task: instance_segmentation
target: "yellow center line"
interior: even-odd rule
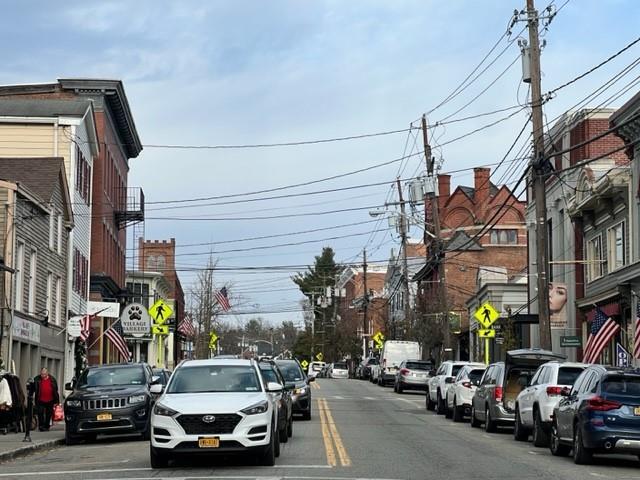
[[[315,382],[312,382],[311,384],[312,388],[316,389],[320,389],[320,385]]]
[[[335,452],[331,440],[328,424],[325,413],[321,403],[320,398],[317,402],[321,422],[322,434],[326,452],[327,462],[331,467],[335,467],[337,465]]]
[[[343,443],[340,435],[338,431],[331,412],[325,398],[318,400],[321,406],[320,410],[323,412],[326,417],[330,432],[334,442],[342,466],[346,467],[351,466],[351,459],[347,453]]]

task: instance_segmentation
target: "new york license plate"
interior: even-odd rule
[[[97,415],[97,420],[100,421],[112,420],[112,414],[110,413],[102,413]]]
[[[639,416],[640,416],[640,407],[634,407],[634,415]]]
[[[219,446],[219,438],[215,437],[207,437],[203,438],[199,438],[198,441],[199,448],[218,448]]]

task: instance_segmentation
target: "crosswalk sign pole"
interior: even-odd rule
[[[488,365],[489,365],[489,352],[490,340],[489,338],[485,338],[485,364]]]

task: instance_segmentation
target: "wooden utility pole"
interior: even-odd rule
[[[548,299],[548,270],[549,266],[548,249],[548,225],[547,220],[545,168],[543,120],[541,86],[540,50],[538,32],[539,19],[534,4],[534,0],[527,0],[527,19],[529,35],[530,53],[530,66],[532,101],[532,114],[534,149],[534,154],[532,162],[533,188],[533,194],[535,202],[536,228],[536,255],[538,307],[540,347],[547,350],[552,350],[549,304]]]
[[[403,304],[405,329],[405,333],[409,330],[411,315],[409,297],[409,275],[407,257],[407,228],[405,208],[405,203],[403,197],[402,186],[399,178],[397,180],[397,185],[401,212],[400,221],[400,230],[402,249],[402,266],[403,288]]]
[[[366,358],[367,350],[368,319],[368,311],[369,297],[367,283],[367,260],[366,247],[363,251],[363,290],[364,288],[363,297],[364,302],[363,315],[363,359]]]

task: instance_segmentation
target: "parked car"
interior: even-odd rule
[[[378,370],[377,383],[382,386],[389,384],[394,384],[396,373],[402,361],[412,358],[421,358],[421,348],[419,342],[407,341],[388,340],[384,342],[380,359],[380,367]]]
[[[427,410],[435,410],[439,414],[446,414],[446,404],[445,406],[446,393],[449,386],[444,380],[448,377],[455,377],[459,372],[461,368],[469,363],[465,361],[444,361],[435,373],[428,381],[428,386],[426,400],[426,406]]]
[[[311,420],[312,400],[311,389],[308,383],[315,381],[315,377],[307,377],[298,361],[294,359],[275,360],[284,378],[286,388],[291,389],[292,395],[292,400],[293,414],[301,414],[304,420]]]
[[[326,365],[326,363],[324,362],[314,361],[309,364],[308,369],[307,375],[310,377],[315,377],[319,375],[319,374]]]
[[[339,378],[349,378],[349,373],[348,368],[346,362],[337,362],[332,364],[329,374],[330,378],[336,379]]]
[[[488,366],[472,399],[471,422],[471,427],[478,427],[484,422],[486,432],[492,432],[496,430],[498,425],[513,425],[515,420],[515,408],[517,395],[527,386],[539,366],[549,361],[567,359],[563,355],[535,348],[529,349],[514,350],[507,352],[505,362],[498,362]]]
[[[422,390],[426,391],[429,373],[433,368],[434,366],[432,361],[424,360],[406,360],[400,363],[398,371],[395,378],[394,387],[394,392],[401,393],[405,390]]]
[[[291,389],[286,387],[286,383],[276,363],[272,360],[260,360],[259,365],[261,374],[265,383],[273,382],[278,383],[283,387],[283,391],[270,393],[275,397],[278,408],[279,441],[285,444],[293,434],[292,402]]]
[[[361,376],[362,379],[370,379],[372,374],[372,367],[378,364],[378,359],[375,357],[369,357],[362,361]]]
[[[273,466],[280,451],[277,398],[273,395],[284,389],[279,383],[264,381],[255,360],[215,359],[188,360],[181,363],[175,370],[166,388],[154,406],[151,418],[152,431],[150,449],[150,461],[153,468],[166,468],[170,460],[179,455],[187,454],[209,456],[217,454],[240,453],[244,452],[257,455],[262,465]],[[154,392],[162,392],[162,385],[154,385]]]
[[[66,383],[65,390],[74,390],[64,401],[65,423],[65,441],[67,445],[75,444],[82,440],[95,439],[98,434],[113,434],[140,433],[143,439],[148,439],[150,434],[149,417],[155,400],[151,392],[151,385],[160,379],[153,375],[150,365],[143,363],[132,363],[128,364],[107,364],[86,368],[74,384]]]
[[[632,454],[640,457],[640,370],[632,368],[625,368],[597,365],[592,365],[583,371],[570,390],[565,388],[562,392],[563,397],[554,411],[550,437],[550,449],[552,454],[558,456],[568,455],[572,449],[574,462],[578,464],[589,464],[594,453]]]
[[[455,377],[447,377],[444,382],[449,384],[446,395],[446,414],[447,418],[453,418],[454,423],[462,421],[465,415],[469,415],[471,411],[471,403],[473,396],[483,374],[486,369],[485,365],[481,363],[472,363],[463,366]]]
[[[570,388],[578,377],[588,365],[580,363],[564,363],[553,361],[541,365],[535,373],[530,384],[518,396],[516,400],[514,432],[514,438],[519,441],[527,441],[530,431],[533,431],[533,444],[538,447],[548,447],[548,435],[554,410],[561,398],[561,391],[565,388]]]

